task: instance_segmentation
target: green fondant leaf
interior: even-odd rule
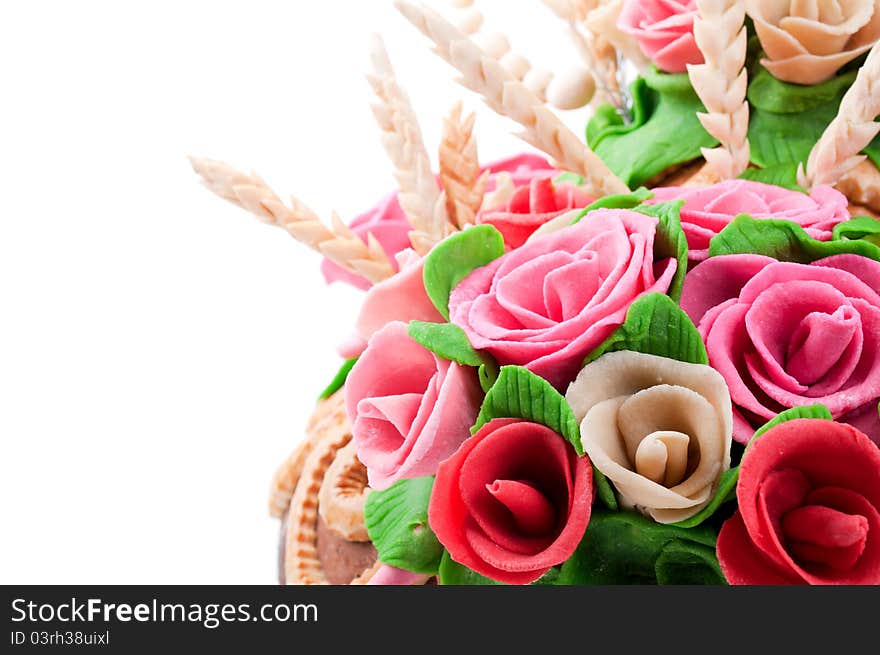
[[[450,556],[448,552],[444,551],[439,566],[439,579],[441,585],[454,585],[463,586],[486,585],[500,585],[504,584],[481,575],[466,567],[454,561]]]
[[[616,194],[603,197],[597,200],[585,208],[582,213],[573,220],[572,224],[579,222],[586,214],[594,210],[603,208],[618,209],[631,209],[643,204],[647,200],[652,198],[654,194],[645,187],[640,187],[633,192],[625,194]]]
[[[652,68],[635,81],[631,88],[633,102],[632,119],[628,124],[611,105],[600,106],[588,124],[586,132],[588,144],[614,172],[630,187],[640,186],[676,164],[682,164],[701,157],[701,148],[715,146],[718,142],[704,130],[696,113],[706,111],[691,85],[687,74],[666,74]]]
[[[694,542],[677,539],[673,539],[664,546],[655,562],[655,571],[657,583],[661,585],[725,585],[726,581],[720,568],[714,548]]]
[[[664,294],[652,293],[640,297],[629,307],[624,323],[613,332],[602,344],[589,354],[584,363],[585,365],[597,359],[606,353],[623,350],[627,350],[656,355],[685,362],[708,365],[708,357],[704,343],[697,329],[689,318],[675,302]]]
[[[592,467],[593,479],[593,485],[596,496],[606,508],[613,511],[617,511],[619,506],[615,493],[612,486],[605,475],[594,466]]]
[[[735,498],[735,492],[738,479],[739,466],[728,469],[721,475],[718,486],[713,497],[708,504],[697,513],[688,519],[674,523],[673,525],[684,528],[692,528],[698,526],[708,519],[726,502]]]
[[[444,549],[429,526],[427,514],[434,476],[420,478],[401,480],[386,490],[369,492],[365,507],[365,522],[370,539],[376,548],[379,561],[395,567],[422,574],[437,574]]]
[[[788,409],[780,413],[757,430],[749,442],[747,448],[756,440],[770,430],[780,424],[791,420],[800,419],[816,419],[833,420],[833,416],[828,408],[820,403],[808,406],[801,406]]]
[[[681,208],[684,204],[684,200],[677,200],[648,205],[640,205],[633,210],[659,219],[654,246],[654,261],[670,257],[677,260],[677,268],[669,288],[668,295],[677,302],[680,298],[688,264],[688,246],[686,236],[681,226],[680,214]]]
[[[323,390],[319,396],[319,400],[327,399],[343,387],[348,375],[356,362],[357,362],[357,358],[352,358],[344,361],[336,375],[327,387]]]
[[[487,363],[481,365],[478,370],[478,377],[482,388],[484,392],[488,392],[495,383],[497,381],[500,370],[497,363],[492,359]]]
[[[408,334],[415,341],[427,349],[443,358],[463,365],[475,367],[491,364],[491,357],[484,353],[476,351],[471,345],[463,329],[456,325],[449,323],[433,323],[417,321],[411,321],[408,327]]]
[[[852,72],[837,76],[825,82],[807,86],[784,82],[776,78],[764,67],[758,67],[750,79],[748,91],[748,100],[755,109],[774,113],[791,114],[800,114],[832,102],[839,103],[840,99],[855,79],[856,73]]]
[[[578,455],[583,455],[578,422],[573,412],[564,397],[549,384],[546,380],[523,367],[515,366],[503,366],[495,383],[488,392],[479,412],[476,422],[471,431],[475,434],[483,425],[496,418],[517,418],[545,425],[561,435],[573,445]]]
[[[755,219],[742,213],[710,241],[709,257],[733,254],[754,254],[765,255],[781,261],[808,263],[833,255],[849,253],[863,256],[880,261],[880,247],[865,240],[836,240],[825,242],[812,239],[801,226],[792,222],[774,219]]]
[[[787,83],[776,79],[763,67],[755,67],[750,77],[748,96],[751,106],[748,134],[752,162],[768,172],[756,173],[746,172],[742,177],[799,190],[794,175],[798,164],[806,162],[810,151],[830,122],[837,114],[842,97],[856,78],[858,63],[854,62],[832,79],[820,84],[806,86]],[[880,166],[880,135],[862,151],[876,165]]]
[[[747,168],[738,178],[784,187],[791,190],[803,192],[804,191],[799,185],[797,179],[797,168],[798,166],[796,161],[763,168]]]
[[[657,584],[662,580],[664,584],[678,583],[700,579],[705,583],[723,584],[723,578],[710,575],[712,565],[707,565],[714,557],[715,534],[707,528],[684,529],[679,527],[659,524],[634,512],[607,512],[594,510],[583,539],[572,557],[562,565],[556,585],[608,584]],[[685,561],[690,561],[702,570],[688,573],[680,570]],[[676,541],[676,546],[669,546]]]
[[[862,239],[880,247],[880,222],[872,217],[868,216],[857,216],[848,221],[837,225],[833,228],[833,240],[847,240]]]
[[[449,316],[448,304],[450,292],[466,277],[476,269],[489,263],[504,254],[504,244],[502,234],[491,225],[480,225],[466,229],[447,238],[432,249],[425,259],[423,276],[427,294],[440,313],[448,320]]]

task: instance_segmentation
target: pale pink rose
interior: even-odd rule
[[[667,292],[676,268],[676,261],[671,259],[655,264],[653,246],[658,220],[630,210],[600,209],[590,213],[575,225],[533,240],[470,274],[451,293],[449,304],[451,321],[463,328],[475,348],[488,350],[500,364],[522,365],[546,379],[558,389],[563,389],[575,377],[585,356],[621,325],[632,302],[645,292]]]
[[[408,234],[412,228],[398,201],[398,192],[393,192],[385,197],[373,208],[355,218],[348,227],[366,243],[368,234],[372,233],[397,269],[395,257],[398,253],[410,246]],[[559,173],[543,157],[528,153],[524,153],[488,164],[481,169],[491,171],[487,191],[493,191],[496,186],[495,176],[499,173],[509,174],[516,189],[527,184],[536,176],[554,176]],[[338,281],[344,282],[363,290],[369,289],[371,284],[367,279],[346,270],[326,258],[320,266],[325,279],[328,284]]]
[[[829,186],[822,185],[815,187],[809,195],[777,186],[746,180],[728,180],[708,187],[663,187],[652,189],[654,197],[647,202],[654,203],[672,200],[685,200],[681,213],[681,224],[688,241],[690,262],[698,262],[707,258],[710,240],[720,232],[739,214],[747,214],[758,219],[781,219],[797,223],[813,238],[824,241],[831,239],[834,226],[850,219],[847,197]]]
[[[693,29],[694,19],[697,15],[696,0],[624,0],[617,25],[620,30],[636,39],[642,51],[660,70],[670,73],[684,73],[687,69],[687,64],[701,64],[704,60],[694,38]]]
[[[552,175],[533,177],[529,183],[518,188],[508,201],[499,206],[483,209],[477,214],[475,222],[479,224],[491,224],[501,232],[507,249],[517,249],[541,226],[560,215],[573,209],[586,207],[595,200],[575,186],[567,183],[554,184]]]
[[[392,322],[373,335],[366,349],[350,373],[345,385],[345,401],[358,458],[367,468],[369,484],[373,489],[383,490],[400,480],[435,474],[440,463],[454,453],[467,438],[478,414],[483,395],[475,369],[439,358],[409,337],[405,323]]]
[[[880,262],[852,254],[835,255],[808,265],[777,261],[760,255],[747,254],[712,257],[693,268],[687,275],[680,306],[696,324],[705,341],[710,363],[726,379],[734,406],[734,439],[746,444],[756,429],[787,408],[822,403],[835,418],[853,425],[876,441],[880,441],[880,277]]]
[[[397,199],[397,191],[387,195],[374,207],[354,218],[348,227],[366,243],[368,234],[373,234],[394,264],[394,255],[411,245],[408,234],[412,228]],[[363,290],[369,289],[372,283],[366,278],[346,270],[328,259],[323,259],[321,266],[322,273],[327,284],[339,281],[344,282]]]
[[[398,273],[370,288],[365,297],[356,322],[355,331],[338,349],[339,354],[346,359],[359,356],[366,347],[371,336],[392,321],[409,322],[414,320],[428,322],[445,322],[444,317],[438,312],[425,290],[423,277],[424,259],[419,257],[414,251],[407,249],[398,254],[397,258],[400,269]]]

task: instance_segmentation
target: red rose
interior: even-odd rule
[[[757,439],[746,453],[742,461],[737,489],[738,510],[723,526],[717,542],[717,553],[722,570],[730,584],[880,584],[880,450],[863,433],[848,425],[820,419],[800,419],[782,423]]]
[[[584,208],[595,200],[571,184],[554,184],[551,177],[536,177],[531,180],[529,184],[518,188],[505,204],[480,211],[476,218],[476,224],[491,224],[503,234],[505,244],[508,249],[518,248],[540,227],[554,218],[573,209]]]
[[[589,520],[593,495],[592,472],[588,458],[577,456],[572,446],[558,434],[546,426],[517,419],[494,419],[461,445],[454,455],[439,466],[428,510],[429,524],[453,560],[487,577],[507,584],[528,584],[538,579],[553,566],[562,563],[571,556],[583,536]]]

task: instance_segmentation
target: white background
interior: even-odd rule
[[[349,332],[361,294],[341,285],[325,286],[318,270],[319,258],[276,228],[264,226],[200,188],[186,160],[188,153],[219,158],[246,170],[253,167],[282,194],[294,193],[326,218],[332,208],[351,218],[392,189],[393,181],[369,109],[366,45],[369,31],[383,32],[401,81],[420,115],[426,143],[435,151],[442,117],[458,97],[478,113],[479,144],[484,162],[527,149],[474,96],[452,83],[453,71],[428,51],[427,41],[397,14],[389,0],[106,2],[5,2],[0,12],[0,526],[0,583],[274,583],[277,522],[267,517],[267,489],[272,474],[299,438],[317,395],[341,363],[334,348]],[[488,29],[501,29],[534,63],[557,70],[575,56],[560,23],[538,0],[482,0]],[[580,132],[584,116],[565,116]]]

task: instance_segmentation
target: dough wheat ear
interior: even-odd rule
[[[440,172],[441,183],[445,191],[447,212],[451,221],[460,229],[474,222],[475,217],[481,206],[488,180],[488,172],[481,175],[476,142],[473,133],[475,118],[474,113],[462,118],[462,104],[457,102],[444,121],[443,134],[439,152]]]
[[[548,155],[560,168],[574,172],[584,177],[587,192],[597,196],[625,193],[630,189],[614,175],[601,159],[524,85],[501,65],[499,61],[483,52],[471,39],[431,9],[401,0],[396,0],[395,5],[407,19],[434,42],[436,53],[461,73],[460,84],[481,95],[488,106],[496,112],[519,123],[523,129],[518,136]]]
[[[215,194],[237,206],[248,211],[264,222],[284,228],[297,240],[348,270],[376,283],[393,275],[394,268],[378,241],[370,234],[366,244],[359,238],[334,214],[332,228],[327,226],[312,210],[295,198],[291,197],[289,206],[256,174],[245,174],[220,161],[192,157],[190,161],[195,172],[200,175],[205,186]]]
[[[373,72],[367,77],[378,101],[371,106],[380,130],[383,146],[394,167],[394,174],[399,186],[399,203],[414,229],[410,239],[416,251],[423,255],[450,232],[445,202],[441,202],[440,192],[433,174],[431,164],[415,113],[406,94],[398,83],[382,39],[374,34],[371,41],[371,57]]]
[[[880,113],[880,41],[872,47],[867,59],[858,72],[856,79],[842,99],[837,115],[825,130],[809,155],[805,172],[802,164],[798,170],[798,183],[807,190],[821,184],[833,185],[864,161],[866,157],[858,153],[867,146],[880,130],[880,123],[873,121]]]
[[[699,15],[694,22],[694,37],[704,58],[704,64],[688,65],[688,74],[694,89],[709,112],[696,114],[706,131],[720,141],[720,146],[713,149],[705,148],[701,150],[711,170],[721,179],[737,178],[748,166],[750,151],[747,135],[749,122],[749,106],[746,100],[747,72],[744,66],[747,52],[747,36],[744,24],[745,8],[740,0],[697,0]]]

